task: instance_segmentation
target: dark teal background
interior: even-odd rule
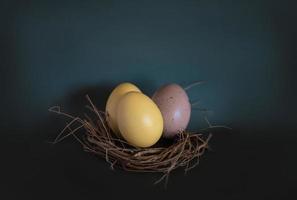
[[[89,176],[80,175],[79,179],[83,182],[87,179],[99,184],[92,175],[102,177],[102,173],[96,174],[97,160],[91,161],[91,170],[72,168],[78,163],[76,154],[82,163],[90,161],[70,139],[69,145],[53,148],[44,142],[52,139],[64,125],[64,121],[47,112],[47,108],[58,104],[71,113],[80,113],[86,103],[84,95],[89,94],[99,108],[104,109],[106,99],[112,88],[123,81],[136,83],[146,94],[151,95],[160,86],[165,83],[175,82],[185,86],[197,80],[205,80],[206,84],[190,89],[189,94],[192,101],[200,100],[201,106],[210,109],[209,119],[215,124],[225,124],[234,128],[236,134],[226,136],[217,141],[217,151],[221,152],[212,157],[190,179],[178,174],[177,181],[173,181],[171,188],[180,188],[183,182],[190,188],[201,178],[207,186],[199,185],[204,198],[211,193],[214,198],[224,197],[242,199],[257,193],[266,197],[275,196],[284,197],[291,192],[296,181],[296,172],[290,174],[296,166],[295,160],[297,120],[296,70],[297,58],[297,7],[295,1],[236,1],[190,0],[178,1],[107,1],[96,0],[86,1],[0,1],[0,26],[1,120],[0,124],[5,152],[12,148],[11,153],[6,154],[8,170],[13,169],[17,175],[19,184],[16,188],[28,195],[33,195],[26,189],[20,189],[31,185],[46,193],[51,186],[58,183],[69,189],[61,193],[66,196],[67,191],[83,191],[90,195],[96,193],[96,186],[89,194],[86,186],[81,186],[73,174],[67,172],[66,168],[80,174],[84,171],[89,171]],[[125,184],[123,178],[132,180],[140,192],[149,192],[142,188],[142,177],[122,175],[118,176],[109,174],[105,179],[106,186]],[[199,111],[193,111],[190,129],[195,130],[206,126]],[[42,189],[37,186],[38,181],[48,183]],[[110,173],[106,166],[101,163],[104,174]],[[273,184],[277,180],[281,180],[283,187]],[[146,175],[145,184],[150,188],[150,181]],[[63,174],[59,169],[59,165],[64,166]],[[25,164],[23,170],[19,172],[19,166]],[[9,187],[14,188],[14,182],[10,182]],[[211,185],[218,193],[212,193]],[[61,180],[52,173],[58,173]]]
[[[149,95],[163,83],[174,82],[185,85],[197,80],[206,80],[207,84],[190,91],[191,100],[201,100],[201,105],[212,110],[211,119],[215,122],[244,127],[248,125],[261,126],[293,126],[297,115],[288,104],[293,104],[297,100],[294,94],[293,75],[287,70],[296,65],[296,7],[294,3],[281,4],[277,1],[164,1],[46,1],[12,2],[2,3],[1,60],[1,68],[5,76],[3,85],[8,89],[4,89],[5,108],[13,109],[5,118],[21,127],[45,118],[47,108],[53,105],[62,104],[61,100],[70,93],[77,93],[80,89],[92,87],[94,92],[107,84],[110,88],[123,81],[134,82]],[[194,117],[199,125],[199,113],[195,112]]]

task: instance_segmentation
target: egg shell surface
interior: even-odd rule
[[[119,137],[120,137],[120,132],[118,128],[118,124],[116,118],[116,113],[118,104],[121,98],[127,93],[133,91],[137,92],[141,92],[139,88],[133,84],[131,83],[126,82],[118,85],[111,93],[107,101],[106,108],[106,114],[107,122],[109,126],[115,134]]]
[[[153,94],[152,100],[156,103],[160,110],[163,116],[164,124],[163,137],[170,138],[183,131],[186,129],[190,120],[191,112],[191,105],[187,94],[183,88],[177,84],[169,84],[161,87]]]
[[[163,127],[163,120],[162,115],[159,109],[155,103],[147,96],[141,93],[137,92],[129,92],[120,100],[117,111],[117,118],[118,126],[122,136],[127,142],[133,146],[138,147],[148,147],[153,145],[159,140],[162,135]]]

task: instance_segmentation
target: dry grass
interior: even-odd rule
[[[111,168],[117,167],[127,171],[142,172],[158,172],[164,174],[156,183],[165,180],[165,184],[171,171],[182,166],[187,171],[198,165],[199,159],[209,147],[208,143],[211,137],[211,135],[208,131],[207,136],[201,134],[184,132],[180,133],[174,140],[166,144],[160,143],[152,147],[146,148],[139,148],[133,147],[128,144],[122,139],[116,137],[111,131],[107,124],[104,112],[98,110],[87,95],[87,99],[90,105],[86,107],[91,111],[92,116],[84,114],[84,117],[75,117],[66,113],[61,111],[60,107],[56,106],[49,109],[52,112],[67,117],[70,121],[57,137],[53,143],[57,143],[69,136],[73,136],[83,147],[85,151],[90,152],[103,158],[110,164]],[[78,130],[84,130],[82,134],[78,134]]]

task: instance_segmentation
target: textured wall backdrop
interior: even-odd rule
[[[213,122],[229,124],[233,126],[243,128],[249,125],[261,127],[293,124],[297,113],[291,111],[292,107],[288,105],[296,100],[293,83],[293,75],[287,70],[296,65],[296,7],[288,3],[284,5],[276,1],[182,1],[163,1],[158,3],[151,1],[45,1],[13,2],[9,1],[1,7],[1,17],[4,22],[1,29],[1,68],[4,74],[4,107],[11,123],[21,126],[31,124],[37,120],[45,120],[48,107],[58,104],[64,106],[63,101],[69,95],[75,93],[77,98],[92,90],[92,94],[101,93],[105,87],[105,93],[122,81],[136,82],[149,96],[161,84],[175,82],[186,85],[196,80],[206,80],[207,84],[191,90],[189,94],[192,100],[201,100],[201,105],[212,110],[210,118]],[[190,126],[199,127],[206,125],[201,122],[201,114],[195,110]],[[105,101],[105,97],[94,97],[96,101]],[[82,106],[87,102],[81,101],[76,106]]]

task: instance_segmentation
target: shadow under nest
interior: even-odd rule
[[[207,130],[218,127],[209,125],[209,128],[204,129],[204,134],[200,133],[192,133],[185,131],[180,133],[168,144],[160,144],[160,143],[148,148],[138,148],[130,145],[122,139],[116,137],[108,126],[105,115],[105,112],[98,110],[87,94],[86,97],[90,105],[86,106],[92,114],[92,118],[90,115],[84,114],[84,117],[76,117],[61,111],[59,106],[50,107],[49,111],[65,117],[70,120],[53,142],[55,144],[72,135],[82,146],[84,150],[103,158],[110,164],[111,168],[117,167],[127,171],[140,172],[158,172],[163,174],[160,179],[154,183],[158,183],[165,179],[166,185],[170,172],[173,170],[180,167],[184,167],[185,173],[199,164],[199,158],[204,154],[205,150],[210,149],[208,144],[212,134]],[[83,135],[78,136],[77,132],[83,129],[84,131]]]

